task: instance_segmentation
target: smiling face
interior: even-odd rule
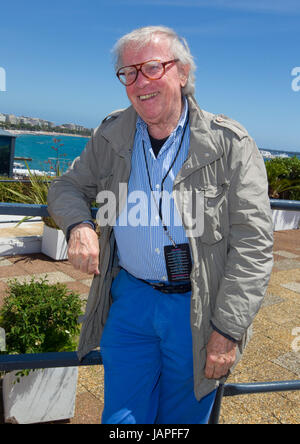
[[[161,79],[155,80],[151,80],[147,78],[140,72],[135,83],[126,87],[127,95],[133,106],[141,118],[147,123],[149,132],[154,137],[160,138],[168,136],[177,125],[179,119],[181,114],[182,104],[182,99],[181,88],[185,86],[187,80],[189,69],[189,65],[184,65],[179,62],[166,65],[165,75]],[[170,48],[168,40],[164,37],[160,35],[155,35],[149,43],[142,47],[132,44],[128,45],[124,50],[122,56],[123,66],[138,64],[150,60],[159,60],[163,62],[171,60],[175,58]]]

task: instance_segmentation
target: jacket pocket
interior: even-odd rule
[[[227,184],[221,184],[223,185],[209,186],[203,190],[204,192],[204,231],[201,237],[201,242],[211,245],[216,243],[222,240],[224,236],[227,236],[229,231],[228,205],[227,188]]]

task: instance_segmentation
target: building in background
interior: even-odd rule
[[[15,144],[16,136],[6,131],[0,129],[0,176],[12,177],[13,173],[13,168],[15,148]]]

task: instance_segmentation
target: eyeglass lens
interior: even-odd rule
[[[145,76],[150,79],[159,79],[163,75],[164,69],[163,64],[157,61],[150,61],[141,65],[140,68],[133,66],[123,68],[118,71],[118,76],[121,82],[126,85],[129,85],[135,81],[137,77],[139,69]]]

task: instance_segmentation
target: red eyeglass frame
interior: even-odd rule
[[[120,81],[124,86],[129,86],[133,84],[136,80],[138,76],[138,73],[141,72],[144,76],[145,77],[151,80],[158,80],[163,77],[166,71],[166,65],[171,63],[175,63],[179,61],[179,59],[174,59],[164,62],[158,59],[152,59],[142,63],[131,65],[124,66],[120,68],[119,69],[116,74],[116,75]],[[163,71],[160,77],[152,78],[145,74],[142,70],[142,66],[150,62],[158,62],[162,65],[163,69]],[[134,80],[128,84],[123,82],[120,77],[120,71],[125,68],[129,68],[133,66],[136,70],[136,75]]]

